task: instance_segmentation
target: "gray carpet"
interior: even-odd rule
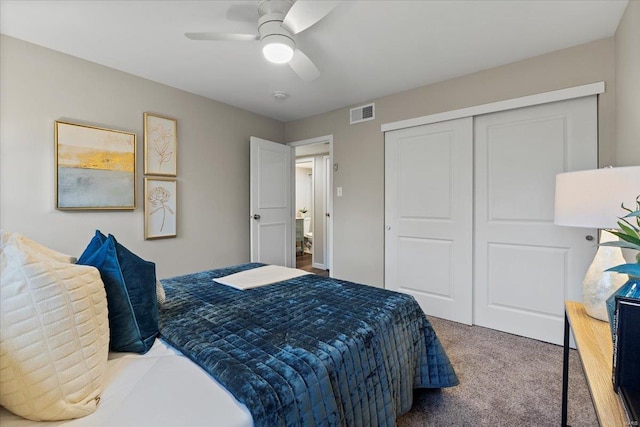
[[[398,427],[455,426],[559,426],[561,421],[562,357],[562,347],[477,326],[469,326],[436,318],[430,317],[431,322],[448,354],[459,378],[460,386],[440,390],[416,390],[412,410],[398,419]],[[598,425],[577,352],[572,349],[570,357],[568,423],[574,427]]]

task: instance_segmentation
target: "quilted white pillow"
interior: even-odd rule
[[[95,410],[99,401],[108,358],[109,331],[105,290],[97,269],[64,262],[47,251],[42,251],[18,234],[3,233],[0,245],[0,404],[16,414],[34,420],[62,420],[86,416]]]
[[[24,249],[29,249],[33,252],[35,252],[47,258],[51,258],[53,260],[68,263],[76,263],[77,258],[54,250],[45,246],[18,233],[4,232],[0,231],[2,243],[10,238],[14,239],[14,242]]]

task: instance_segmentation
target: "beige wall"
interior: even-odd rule
[[[600,165],[640,164],[640,101],[639,28],[640,2],[630,2],[614,39],[601,40],[374,100],[376,104],[376,120],[349,126],[347,108],[294,122],[282,123],[153,82],[4,36],[0,42],[1,109],[0,186],[0,228],[21,232],[59,250],[78,255],[95,228],[112,233],[138,254],[158,263],[160,278],[249,260],[249,236],[244,215],[248,210],[248,139],[251,134],[273,140],[295,141],[330,134],[334,135],[334,161],[340,166],[334,177],[334,273],[336,277],[383,286],[384,157],[381,124],[536,93],[600,81],[606,82],[606,91],[599,100]],[[147,110],[179,119],[179,190],[178,239],[143,241],[142,182],[142,155],[138,157],[138,208],[132,212],[63,212],[54,210],[53,121],[58,119],[136,132],[140,154],[142,150],[142,113]],[[344,197],[335,198],[335,187],[343,187]],[[620,84],[616,93],[616,77]]]
[[[77,256],[83,250],[96,228],[115,235],[123,244],[144,258],[156,262],[159,278],[249,261],[249,139],[251,135],[273,140],[284,139],[284,124],[249,112],[15,39],[2,36],[0,43],[1,108],[0,115],[0,228],[21,233],[55,249]],[[134,211],[66,212],[55,210],[53,122],[59,119],[79,123],[135,132],[138,138],[137,179],[137,207]],[[146,110],[178,119],[178,238],[143,241],[143,114]]]
[[[374,100],[376,104],[376,120],[353,125],[348,124],[349,109],[345,108],[306,119],[286,123],[286,141],[294,141],[329,134],[334,135],[334,160],[340,167],[334,175],[334,258],[333,273],[336,277],[383,287],[384,241],[384,136],[380,129],[381,124],[517,97],[601,81],[605,82],[605,93],[599,97],[599,119],[600,165],[613,164],[615,160],[615,51],[613,37],[579,46],[554,52],[492,69]],[[343,197],[335,197],[335,187],[343,187]]]
[[[616,33],[615,38],[616,79],[618,83],[616,93],[616,156],[615,165],[622,166],[640,165],[640,1],[629,1]]]

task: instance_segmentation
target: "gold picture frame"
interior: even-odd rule
[[[136,206],[136,133],[60,121],[54,121],[55,158],[56,210],[134,210]]]
[[[144,112],[144,175],[169,176],[177,177],[177,120],[152,113]]]
[[[153,177],[144,177],[145,195],[144,207],[145,229],[145,240],[172,237],[177,237],[177,181],[175,178]]]

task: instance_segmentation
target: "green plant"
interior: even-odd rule
[[[636,263],[628,263],[613,267],[607,270],[625,274],[635,278],[640,278],[640,195],[636,199],[636,210],[627,209],[622,203],[621,207],[629,213],[622,218],[617,222],[621,230],[607,230],[618,237],[621,241],[601,243],[605,246],[615,246],[623,248],[632,249],[638,251],[636,255]]]

